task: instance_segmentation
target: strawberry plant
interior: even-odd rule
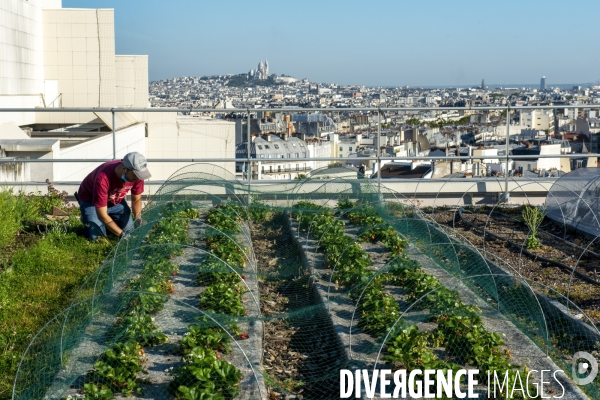
[[[193,349],[199,347],[203,349],[206,349],[228,353],[232,350],[230,345],[231,338],[223,329],[217,326],[208,326],[209,320],[205,318],[201,324],[194,324],[189,326],[181,341],[181,348],[184,354],[188,353]]]
[[[382,227],[370,228],[359,236],[359,241],[364,242],[380,242],[390,251],[394,253],[401,253],[408,244],[396,231],[389,226]]]
[[[369,226],[378,225],[384,223],[384,220],[380,217],[376,215],[370,215],[358,212],[347,213],[348,218],[352,224]]]
[[[410,270],[415,270],[420,267],[418,262],[409,258],[403,253],[398,256],[391,259],[389,263],[390,267],[383,275],[384,279],[395,285],[400,286],[404,285],[408,276],[409,276]]]
[[[134,310],[137,312],[143,312],[152,314],[158,312],[164,308],[164,303],[166,303],[168,299],[162,296],[155,295],[151,294],[140,293],[136,292],[136,293],[125,292],[121,295],[127,299],[130,310]],[[152,287],[145,290],[148,292],[156,292],[156,290]]]
[[[84,383],[84,390],[85,400],[108,400],[114,398],[112,390],[107,385],[96,383]]]
[[[162,215],[167,216],[172,216],[184,210],[195,209],[190,201],[174,201],[172,202],[166,203],[161,211]]]
[[[197,208],[189,208],[187,209],[183,210],[173,214],[174,217],[191,219],[195,219],[199,218],[200,214]]]
[[[152,231],[148,234],[148,243],[151,244],[188,244],[187,229],[189,224],[189,220],[178,218],[161,219],[154,227]]]
[[[343,250],[342,254],[338,255],[332,252],[326,252],[326,260],[331,267],[335,269],[332,277],[334,281],[344,285],[354,286],[366,282],[373,272],[366,268],[372,264],[370,257],[359,245],[353,243]]]
[[[245,250],[240,248],[235,242],[226,235],[216,234],[205,238],[208,249],[216,256],[235,268],[244,268],[246,260]]]
[[[261,222],[266,220],[270,212],[270,210],[268,206],[262,203],[259,199],[257,195],[253,195],[251,204],[248,207],[248,213],[250,220],[257,222]]]
[[[117,332],[120,332],[120,336],[122,340],[136,342],[142,347],[155,346],[165,343],[169,340],[167,337],[155,324],[152,317],[145,313],[139,313],[134,311],[130,314],[120,319],[115,328]]]
[[[310,230],[313,235],[320,238],[325,234],[337,236],[343,234],[343,222],[337,219],[331,215],[325,214],[317,214],[312,220],[310,226]]]
[[[176,370],[174,379],[169,386],[171,393],[179,399],[197,400],[216,399],[222,400],[235,398],[240,393],[239,383],[244,376],[230,362],[219,360],[214,352],[206,351],[202,354],[187,360],[186,364]]]
[[[228,203],[224,204],[219,204],[213,208],[220,210],[225,214],[229,216],[233,219],[240,221],[246,220],[246,210],[241,206],[234,203]]]
[[[351,209],[355,207],[356,207],[357,203],[352,201],[347,197],[343,198],[338,201],[337,208],[339,210],[344,210]]]
[[[371,205],[363,204],[347,214],[347,216],[351,223],[358,225],[372,226],[381,224],[385,223],[383,219],[377,215],[377,210]]]
[[[319,249],[336,256],[332,256],[332,258],[336,258],[340,256],[346,247],[354,243],[353,239],[350,236],[331,233],[327,233],[321,237]]]
[[[397,302],[393,297],[385,292],[383,286],[377,281],[373,281],[364,292],[359,305],[358,309],[361,313],[361,317],[358,326],[368,333],[374,336],[378,336],[391,327],[395,321],[400,317],[400,310]]]
[[[133,393],[139,394],[143,393],[137,382],[137,374],[140,372],[148,373],[143,369],[140,358],[142,353],[142,349],[140,345],[134,342],[126,342],[124,343],[117,343],[104,353],[104,355],[95,363],[93,372],[86,377],[87,385],[84,386],[86,393],[98,395],[102,392],[106,393],[111,392],[111,394],[120,393],[130,397]]]
[[[239,281],[239,276],[230,269],[228,265],[215,257],[208,256],[202,263],[196,281],[197,284],[202,286],[209,285],[216,283],[222,283],[233,284]]]
[[[205,219],[206,223],[216,228],[223,232],[234,233],[242,232],[238,223],[242,219],[238,220],[239,217],[232,217],[224,213],[220,209],[214,208],[208,211]]]
[[[416,369],[439,369],[446,370],[450,369],[455,370],[462,368],[459,365],[442,361],[436,355],[430,348],[430,333],[420,332],[416,325],[411,325],[402,329],[388,340],[385,359],[394,363],[399,368],[404,368],[409,370]]]
[[[307,212],[313,212],[317,211],[322,212],[330,212],[329,208],[324,206],[318,205],[318,204],[306,201],[298,201],[293,207],[294,210],[293,213],[294,218],[297,218],[297,215],[294,213]]]
[[[143,274],[150,276],[155,279],[159,281],[168,279],[169,275],[172,275],[173,272],[177,273],[176,272],[180,269],[168,259],[166,258],[164,254],[152,254],[145,258],[143,265],[144,269]]]
[[[329,208],[322,206],[309,202],[304,201],[300,201],[293,206],[292,217],[298,219],[301,231],[307,231],[313,219],[318,215],[334,215]]]
[[[203,292],[199,294],[201,308],[209,312],[229,315],[234,316],[241,316],[245,315],[245,309],[242,303],[242,295],[244,292],[244,287],[239,284],[216,283],[210,286]]]
[[[478,366],[485,366],[491,357],[502,355],[500,348],[504,343],[499,334],[488,332],[482,322],[481,317],[476,315],[470,316],[466,316],[447,314],[438,319],[438,327],[436,331],[443,336],[446,349],[450,354],[456,357],[460,362]]]

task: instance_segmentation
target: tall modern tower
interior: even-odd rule
[[[482,78],[481,89],[486,89],[485,82],[484,78],[483,80]]]
[[[540,84],[540,90],[545,90],[546,88],[546,78],[544,75],[541,79]]]

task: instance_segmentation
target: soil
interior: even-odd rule
[[[337,339],[331,328],[323,305],[316,303],[311,293],[308,272],[304,270],[300,253],[289,231],[285,228],[282,215],[278,214],[267,222],[252,224],[252,240],[257,262],[261,300],[261,310],[265,318],[264,331],[263,365],[270,399],[317,398],[327,399],[339,398],[339,366],[336,361],[342,359],[337,350]]]
[[[476,247],[489,253],[510,266],[524,277],[540,284],[536,289],[544,293],[544,285],[566,296],[585,312],[596,325],[600,324],[600,286],[586,282],[569,271],[526,255],[519,249],[509,245],[506,241],[487,236],[485,242],[481,232],[462,221],[456,210],[437,210],[429,216],[443,226],[450,227]],[[577,270],[592,279],[600,281],[600,276],[595,273],[597,267],[600,274],[600,261],[594,253],[586,252],[582,249],[587,245],[584,238],[571,234],[567,237],[578,241],[571,244],[544,232],[545,229],[558,233],[561,229],[554,224],[545,221],[538,236],[542,246],[530,251],[551,260],[557,261]],[[470,212],[464,211],[463,216],[466,220],[491,233],[524,245],[528,232],[527,227],[521,222],[506,215],[483,210]],[[599,246],[595,243],[590,246],[593,251]],[[545,294],[552,294],[547,290]]]

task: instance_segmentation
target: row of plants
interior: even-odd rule
[[[295,203],[292,213],[292,217],[298,219],[300,230],[310,232],[314,237],[319,238],[319,250],[324,252],[325,257],[324,266],[333,270],[331,278],[336,284],[349,288],[349,296],[355,300],[359,300],[358,309],[360,317],[359,325],[364,331],[373,335],[379,335],[391,326],[400,314],[399,306],[395,299],[385,291],[384,280],[377,277],[375,271],[371,270],[372,261],[369,255],[353,237],[345,234],[344,223],[329,208],[306,202]],[[388,226],[381,230],[367,230],[360,238],[365,241],[373,241],[378,237],[385,238],[388,243],[396,249],[395,254],[400,254],[406,243],[396,234],[393,239]],[[354,204],[344,199],[338,206],[338,216],[351,209],[350,213],[359,221],[367,221],[359,216],[360,211],[365,211],[370,220],[381,219],[373,213],[375,209],[367,205],[361,210],[357,210]]]
[[[244,208],[234,203],[229,203],[216,206],[208,210],[205,219],[207,224],[213,227],[216,231],[204,238],[207,248],[211,253],[200,266],[197,283],[209,286],[199,295],[200,307],[208,312],[234,316],[242,316],[248,313],[242,303],[242,297],[245,291],[245,286],[240,282],[240,278],[245,279],[243,272],[246,266],[247,254],[248,250],[238,244],[232,237],[241,231],[240,223],[247,220],[247,214]]]
[[[345,199],[338,202],[338,215],[346,215],[351,223],[359,225],[379,224],[368,229],[358,236],[358,242],[380,242],[391,254],[388,271],[378,273],[368,268],[372,264],[368,253],[344,233],[343,222],[337,219],[331,210],[313,207],[317,212],[294,213],[301,220],[300,227],[308,225],[311,233],[319,238],[320,248],[325,252],[326,266],[334,269],[333,278],[337,283],[348,287],[350,297],[358,300],[357,310],[360,316],[358,326],[371,335],[380,338],[389,330],[385,359],[401,369],[425,369],[458,370],[468,365],[480,368],[480,382],[486,383],[487,371],[509,372],[509,387],[527,371],[526,367],[520,367],[510,363],[510,353],[503,347],[505,343],[499,334],[490,332],[484,327],[479,307],[466,305],[460,300],[458,292],[444,287],[439,280],[425,272],[416,261],[409,259],[403,252],[407,243],[391,226],[384,224],[372,205],[357,204]],[[400,315],[400,308],[393,296],[386,291],[385,285],[394,285],[402,288],[406,294],[406,301],[415,304],[415,308],[429,311],[429,322],[437,323],[437,327],[429,332],[420,332],[417,326],[398,319]],[[446,358],[441,360],[434,349],[444,347]],[[303,209],[311,209],[302,204]]]
[[[245,285],[241,284],[240,278],[245,279],[243,271],[246,266],[247,250],[239,245],[232,237],[241,232],[240,223],[247,220],[248,214],[244,208],[232,203],[218,205],[208,210],[205,216],[205,222],[214,229],[203,238],[210,255],[206,257],[200,266],[196,284],[208,287],[198,295],[200,308],[209,314],[219,314],[219,320],[225,324],[220,326],[207,316],[201,317],[197,324],[190,325],[181,342],[184,365],[172,372],[173,379],[170,385],[171,390],[179,399],[230,399],[236,397],[240,391],[239,384],[243,377],[242,373],[231,363],[222,359],[223,355],[231,353],[231,334],[243,340],[248,338],[248,334],[236,324],[236,317],[245,316],[247,312],[241,299],[245,291]]]
[[[232,340],[229,334],[206,317],[202,317],[198,324],[190,325],[181,342],[182,359],[185,363],[173,373],[174,377],[170,384],[171,391],[180,399],[194,400],[199,399],[233,399],[240,393],[239,383],[243,377],[240,371],[232,364],[222,359],[222,354],[229,354],[232,350],[230,344]]]
[[[401,287],[406,293],[406,301],[418,309],[429,311],[429,322],[437,322],[437,326],[432,332],[420,332],[417,326],[401,320],[396,324],[387,341],[386,359],[401,367],[409,369],[451,369],[456,371],[466,365],[477,367],[481,372],[479,378],[480,383],[487,383],[487,371],[503,374],[508,371],[508,387],[512,387],[519,376],[526,376],[528,371],[526,366],[513,365],[510,361],[511,356],[500,334],[486,330],[481,317],[481,310],[476,306],[463,304],[457,291],[447,289],[438,279],[424,271],[416,261],[410,259],[404,254],[396,256],[399,248],[398,243],[404,240],[389,226],[371,228],[359,236],[359,240],[380,241],[391,254],[393,258],[389,260],[390,268],[377,278],[386,283]],[[441,361],[433,349],[444,347],[447,358]],[[507,394],[508,388],[503,394]]]
[[[125,284],[123,291],[118,296],[120,309],[115,322],[106,337],[108,349],[94,364],[94,369],[85,376],[84,391],[85,399],[110,399],[119,394],[129,396],[142,393],[140,374],[148,374],[145,364],[149,361],[143,349],[167,343],[169,339],[154,322],[154,316],[163,309],[169,295],[174,292],[173,279],[178,274],[178,266],[173,263],[172,258],[183,253],[183,245],[188,244],[187,230],[191,219],[199,218],[199,212],[188,202],[174,202],[166,205],[161,212],[162,217],[148,234],[144,250],[141,273],[136,277]]]

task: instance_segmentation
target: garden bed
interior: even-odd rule
[[[286,220],[280,211],[266,220],[253,223],[253,241],[258,263],[258,269],[260,276],[261,305],[265,318],[265,329],[263,365],[265,378],[268,382],[270,399],[335,398],[339,396],[339,371],[345,360],[339,344],[339,340],[332,329],[331,322],[322,304],[315,295],[313,286],[308,284],[310,277],[303,261],[303,255],[295,239],[285,225]],[[310,314],[307,318],[307,309]]]
[[[513,246],[508,246],[505,240],[488,237],[484,242],[482,232],[484,228],[486,232],[503,237],[523,246],[527,237],[527,228],[517,221],[502,215],[484,210],[477,212],[462,212],[465,220],[481,228],[476,229],[460,219],[457,210],[437,210],[430,215],[437,222],[444,226],[450,227],[471,242],[474,246],[492,254],[505,262],[521,275],[526,278],[557,291],[568,298],[585,312],[596,325],[600,324],[600,287],[583,279],[575,274],[571,277],[572,271],[565,268],[560,268],[537,258],[526,256],[520,248]],[[600,266],[600,260],[594,260],[595,256],[591,254],[584,254],[584,250],[580,246],[587,246],[582,237],[574,237],[580,243],[571,245],[551,235],[545,234],[542,229],[538,235],[542,245],[538,248],[530,251],[545,258],[558,261],[594,280],[600,276],[594,273],[594,267]],[[554,232],[559,230],[553,223],[549,223],[547,227]],[[583,262],[576,262],[583,253]]]
[[[263,398],[265,394],[264,380],[259,370],[262,354],[263,325],[260,316],[258,284],[248,225],[242,219],[226,217],[219,227],[219,221],[230,209],[212,209],[201,215],[188,203],[185,207],[174,205],[169,212],[161,217],[146,238],[122,276],[112,276],[122,269],[107,262],[107,269],[96,276],[110,276],[113,289],[104,294],[98,293],[92,300],[90,323],[85,323],[76,343],[65,343],[65,365],[58,373],[46,394],[61,393],[75,376],[75,382],[64,396],[76,397],[83,393],[90,398],[169,398],[203,392],[243,399]],[[210,376],[195,375],[194,368],[213,368]],[[226,265],[223,257],[227,257],[232,269],[214,270]],[[234,249],[238,256],[232,257],[222,246]],[[225,297],[230,289],[234,295],[229,300]],[[230,233],[219,231],[225,226]],[[215,304],[224,304],[222,310]]]
[[[319,295],[327,305],[336,332],[340,337],[346,356],[349,360],[371,368],[375,365],[379,368],[391,366],[385,359],[385,352],[389,350],[389,342],[384,344],[381,340],[381,336],[360,328],[360,298],[358,303],[336,280],[336,275],[327,263],[319,250],[322,245],[322,237],[300,232],[301,221],[293,219],[290,225],[296,235],[306,255],[307,264],[312,268],[313,283]],[[537,370],[544,369],[555,370],[559,368],[522,332],[489,304],[478,297],[460,281],[451,275],[412,245],[405,249],[411,260],[417,261],[425,273],[444,283],[446,289],[460,293],[460,301],[471,306],[476,305],[483,311],[481,319],[486,329],[492,332],[502,332],[504,345],[497,349],[507,355],[511,364]],[[437,324],[429,322],[429,313],[421,307],[413,307],[414,298],[411,300],[407,292],[394,285],[386,284],[383,287],[387,293],[382,295],[392,298],[398,304],[400,310],[412,309],[403,316],[404,322],[414,325],[421,335],[428,335],[434,332]],[[393,253],[378,241],[368,242],[360,246],[371,260],[370,270],[385,274],[388,262]],[[345,223],[344,233],[356,243],[366,228],[352,227],[347,218],[342,218]],[[561,377],[561,382],[573,398],[588,398],[566,377]],[[432,349],[439,359],[451,359],[442,347]],[[560,386],[554,383],[545,394],[560,393]],[[467,363],[460,366],[464,368],[477,367]],[[479,390],[484,393],[485,385]]]

